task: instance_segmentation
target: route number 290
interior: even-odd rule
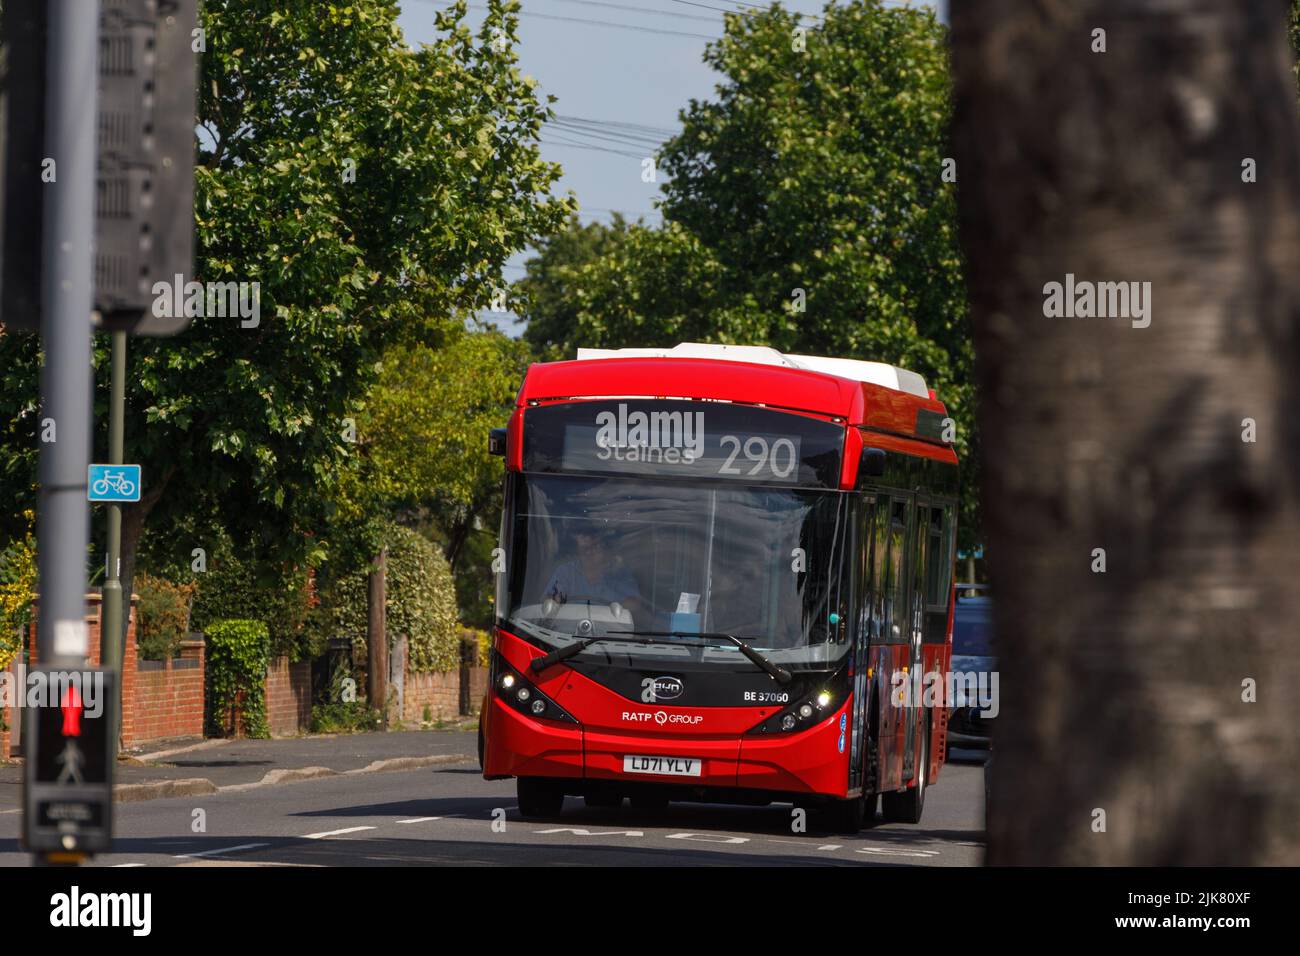
[[[793,474],[798,464],[796,447],[790,439],[780,437],[771,443],[759,436],[752,436],[742,441],[738,436],[724,435],[719,440],[724,451],[730,447],[730,453],[726,461],[719,469],[719,474],[755,476],[766,470],[778,478],[787,478]],[[742,452],[745,460],[737,465]],[[746,462],[752,466],[745,470]]]

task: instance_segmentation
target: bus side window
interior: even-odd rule
[[[953,563],[952,543],[953,537],[952,518],[953,506],[932,506],[928,511],[925,615],[923,640],[932,643],[942,643],[946,637],[948,607],[951,594]]]
[[[929,507],[924,512],[928,519],[926,559],[926,600],[927,610],[946,610],[950,580],[950,563],[947,559],[947,550],[943,526],[943,509],[939,507]]]
[[[883,617],[884,641],[888,643],[906,643],[906,630],[908,623],[908,607],[904,566],[906,530],[906,503],[902,501],[893,501],[888,513],[888,554],[885,564],[885,577],[883,593],[885,603]]]
[[[859,639],[858,646],[863,649],[868,645],[876,632],[873,627],[872,602],[875,581],[873,574],[875,559],[875,514],[879,505],[875,496],[865,496],[861,500],[857,524],[858,530],[857,552],[856,599]]]
[[[885,611],[889,546],[889,533],[890,499],[886,496],[880,496],[871,523],[873,548],[869,587],[869,624],[872,644],[887,641]]]

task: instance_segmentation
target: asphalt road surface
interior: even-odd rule
[[[806,832],[795,832],[789,804],[761,808],[677,803],[662,811],[588,809],[580,798],[567,798],[562,816],[552,821],[525,821],[518,815],[514,781],[483,781],[474,762],[402,771],[330,777],[262,787],[252,790],[120,804],[116,808],[116,852],[94,859],[100,866],[269,865],[567,865],[571,866],[794,865],[981,865],[984,853],[983,755],[958,753],[928,792],[921,825],[879,823],[852,836],[819,831],[809,814]],[[19,813],[0,811],[0,866],[26,866],[30,858],[18,850]]]

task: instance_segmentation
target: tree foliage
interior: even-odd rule
[[[356,416],[385,350],[396,343],[439,345],[447,316],[487,305],[508,256],[561,224],[570,205],[549,195],[559,167],[541,160],[536,139],[550,108],[516,67],[514,1],[492,0],[482,29],[472,34],[462,2],[437,13],[438,38],[417,51],[407,47],[396,24],[395,0],[353,0],[348,4],[211,0],[204,4],[196,190],[197,277],[202,280],[260,282],[260,322],[243,328],[239,318],[198,317],[184,334],[165,340],[134,339],[129,348],[126,455],[144,464],[145,496],[124,512],[123,571],[129,585],[135,545],[147,516],[154,533],[173,539],[194,511],[216,511],[225,532],[246,551],[273,552],[279,561],[300,558],[316,544],[307,534],[327,520],[328,492],[354,451],[345,440],[346,419]],[[0,410],[17,454],[2,456],[4,491],[21,506],[34,489],[37,379],[36,343],[31,336],[0,335]],[[101,382],[96,413],[106,418],[107,382]],[[185,552],[208,541],[177,541]],[[106,344],[99,342],[96,357],[102,369]]]
[[[821,20],[811,24],[778,6],[750,15],[726,17],[726,36],[708,47],[705,60],[721,75],[714,99],[692,102],[681,112],[682,130],[661,150],[663,227],[571,228],[568,237],[547,244],[517,287],[532,340],[570,357],[575,346],[669,346],[685,340],[771,345],[782,350],[886,361],[923,373],[958,423],[957,442],[965,477],[964,544],[975,540],[974,422],[969,333],[955,220],[954,184],[943,179],[951,113],[946,30],[929,9],[887,8],[874,0],[856,0],[827,8]]]
[[[178,584],[143,572],[136,575],[133,589],[139,599],[136,611],[137,624],[136,637],[139,658],[146,660],[164,660],[174,656],[181,643],[188,635],[195,584]]]
[[[417,531],[390,523],[381,534],[381,543],[388,548],[386,563],[386,625],[389,636],[404,634],[408,637],[409,666],[412,671],[448,671],[459,661],[456,596],[449,566],[437,547]],[[329,630],[331,636],[347,638],[353,642],[355,655],[364,660],[366,655],[368,600],[367,578],[369,565],[341,569],[321,587],[321,616],[318,625]]]
[[[20,515],[26,524],[21,536],[0,549],[0,671],[4,671],[21,650],[24,632],[31,620],[33,603],[36,597],[37,572],[36,541],[33,533],[34,513],[28,509]]]
[[[537,354],[551,360],[570,358],[574,334],[584,307],[572,294],[586,285],[597,260],[617,249],[622,239],[627,236],[630,224],[616,212],[608,224],[598,221],[583,225],[575,214],[563,229],[539,241],[535,256],[525,263],[526,276],[514,284],[513,292],[521,301],[515,306],[529,318],[523,336]]]
[[[420,345],[397,346],[385,354],[379,380],[358,420],[358,461],[346,484],[347,511],[379,517],[398,512],[437,540],[455,573],[459,607],[465,621],[485,623],[490,619],[490,597],[493,589],[489,553],[496,536],[495,516],[501,511],[502,461],[487,454],[488,430],[507,424],[530,354],[526,344],[487,327],[451,335],[440,350]]]

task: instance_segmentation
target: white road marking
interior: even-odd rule
[[[427,817],[422,817],[396,821],[397,823],[402,824],[420,823],[439,820],[444,818],[437,816],[429,816]]]
[[[122,863],[113,865],[113,868],[128,868],[143,867],[147,864],[141,863]]]
[[[223,848],[214,849],[187,854],[178,854],[173,857],[177,859],[197,858],[224,854],[242,850],[258,848],[270,845],[266,843],[252,843]]]
[[[728,844],[736,845],[750,842],[749,838],[685,832],[669,834],[666,838],[670,839],[687,840],[711,843]]]
[[[581,828],[554,828],[532,831],[536,834],[570,833],[579,836],[610,836],[617,835],[633,837],[644,837],[644,831],[629,830],[591,831]]]
[[[334,836],[357,832],[376,829],[374,826],[357,826],[301,836],[302,839],[322,839]]]
[[[801,841],[771,838],[767,841],[769,842],[800,846],[808,849],[810,841],[805,840]],[[835,844],[823,844],[814,848],[821,851],[833,851],[843,848],[843,845]]]
[[[895,856],[918,857],[925,858],[934,857],[939,855],[938,851],[918,850],[902,850],[892,847],[866,847],[855,850],[855,852],[862,853],[871,853],[880,855]]]

